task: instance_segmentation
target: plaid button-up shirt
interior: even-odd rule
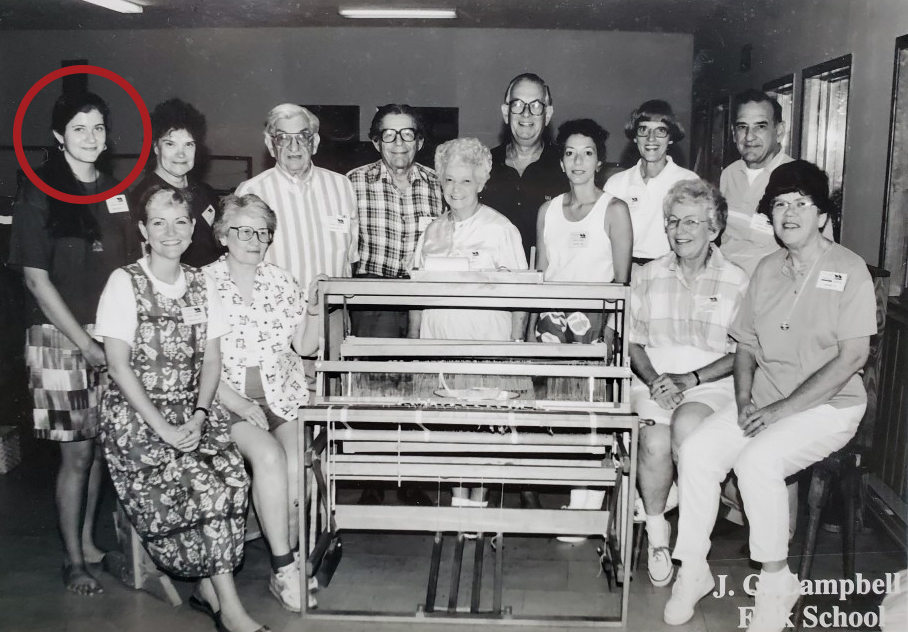
[[[395,278],[403,276],[409,269],[418,239],[430,222],[443,211],[442,193],[435,172],[415,162],[409,174],[409,187],[403,193],[394,185],[393,178],[381,160],[350,171],[347,175],[353,185],[358,205],[360,227],[359,236],[359,262],[356,273]]]

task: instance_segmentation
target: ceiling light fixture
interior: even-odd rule
[[[138,14],[143,12],[143,7],[127,0],[82,0],[85,2],[121,13],[125,13]]]
[[[456,9],[399,8],[341,8],[337,11],[342,17],[354,19],[455,19],[457,15]]]

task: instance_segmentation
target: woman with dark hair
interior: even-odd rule
[[[560,126],[556,139],[561,155],[560,165],[569,180],[570,190],[542,205],[537,216],[538,267],[544,274],[544,280],[552,282],[627,283],[630,277],[633,236],[631,222],[625,202],[604,192],[596,184],[595,180],[605,158],[607,131],[591,119],[569,120]],[[602,340],[612,341],[613,332],[599,312],[545,312],[531,318],[529,330],[531,339],[541,342],[564,343],[590,343]],[[604,497],[604,491],[579,488],[571,491],[570,509],[599,509]],[[523,503],[535,506],[539,502],[528,495]],[[561,541],[572,541],[576,538],[561,536]]]
[[[217,195],[209,186],[190,175],[204,151],[204,142],[207,129],[205,117],[193,106],[177,98],[172,98],[157,105],[151,114],[153,150],[154,156],[149,162],[150,172],[129,192],[132,208],[138,208],[137,202],[151,186],[166,184],[178,190],[188,202],[195,225],[191,243],[182,257],[182,262],[195,267],[201,267],[215,261],[225,251],[215,237],[212,229],[218,205]]]
[[[148,190],[139,209],[139,229],[148,246],[149,256],[112,272],[99,302],[95,335],[104,338],[111,378],[102,401],[100,440],[121,506],[153,561],[166,572],[177,577],[199,579],[199,593],[190,599],[190,605],[211,615],[219,631],[248,632],[268,630],[249,617],[236,592],[233,573],[242,560],[249,481],[241,454],[231,440],[227,414],[216,397],[221,364],[219,339],[231,329],[213,281],[201,271],[180,263],[180,257],[189,245],[194,229],[187,202],[177,190],[163,184]]]
[[[625,126],[625,136],[635,144],[641,157],[634,167],[616,174],[606,181],[605,190],[626,202],[629,207],[634,236],[633,262],[642,265],[671,251],[663,224],[663,199],[670,188],[678,181],[699,178],[696,174],[675,164],[668,154],[669,146],[684,139],[685,134],[670,105],[662,100],[651,100],[642,104],[632,112]]]
[[[826,174],[812,163],[800,160],[778,166],[771,175],[758,210],[769,218],[782,248],[760,260],[729,334],[738,342],[733,365],[736,402],[717,411],[692,432],[680,448],[679,470],[680,506],[679,530],[674,555],[683,565],[663,614],[667,623],[680,626],[692,617],[696,603],[713,589],[714,580],[706,560],[719,503],[721,483],[733,468],[750,526],[750,556],[762,565],[750,631],[781,631],[799,595],[797,577],[787,568],[789,511],[785,479],[843,447],[855,434],[866,407],[866,394],[860,375],[869,353],[869,337],[877,331],[873,282],[862,258],[821,234],[833,211]]]
[[[88,204],[69,203],[50,197],[26,180],[15,204],[9,263],[22,269],[28,290],[26,308],[26,354],[34,412],[34,432],[37,437],[59,442],[62,462],[56,480],[56,499],[60,532],[64,545],[63,579],[68,590],[87,596],[103,590],[86,565],[100,562],[104,554],[94,543],[93,534],[103,466],[94,441],[98,432],[101,374],[107,367],[103,348],[91,338],[96,308],[107,277],[114,269],[136,259],[138,254],[125,196],[116,196],[104,202]],[[59,98],[53,108],[52,130],[59,148],[37,172],[42,181],[61,192],[83,196],[106,192],[118,183],[95,166],[106,148],[110,112],[103,99],[88,92]]]

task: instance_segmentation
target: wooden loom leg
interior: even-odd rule
[[[443,533],[437,532],[434,539],[433,546],[424,610],[427,614],[434,612],[440,564],[441,555],[443,547]]]

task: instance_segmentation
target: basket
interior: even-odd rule
[[[21,460],[21,452],[19,436],[19,428],[15,426],[0,426],[0,474],[6,474],[20,464]]]

